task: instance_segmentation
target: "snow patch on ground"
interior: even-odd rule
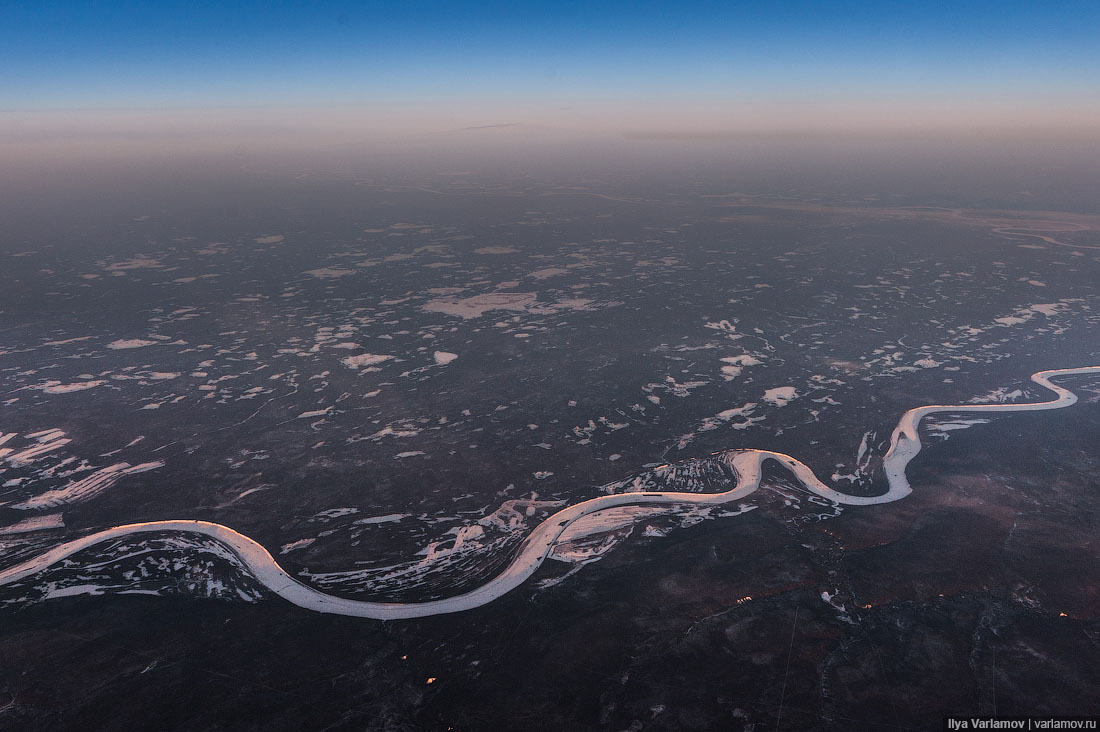
[[[97,387],[105,383],[105,380],[92,380],[90,381],[77,382],[69,384],[62,384],[57,381],[49,381],[35,388],[47,394],[62,394],[82,391]]]
[[[138,348],[157,344],[157,341],[141,339],[119,339],[107,344],[107,348],[114,350],[122,350]]]
[[[384,362],[393,358],[391,355],[382,355],[366,353],[360,355],[346,357],[340,360],[346,366],[353,369],[357,369],[364,366],[368,366]]]
[[[798,397],[795,387],[791,386],[785,386],[766,390],[762,400],[780,407],[784,406]]]
[[[459,316],[465,319],[477,318],[492,310],[507,310],[522,311],[535,302],[537,297],[535,293],[490,293],[461,299],[448,297],[433,299],[424,305],[423,309],[428,312],[436,312]]]

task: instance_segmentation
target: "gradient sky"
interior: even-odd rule
[[[11,138],[43,125],[75,124],[75,109],[93,113],[80,124],[149,129],[151,118],[117,116],[124,110],[159,113],[210,110],[335,106],[371,110],[372,120],[391,113],[391,129],[424,121],[424,129],[523,122],[575,128],[681,130],[773,129],[788,126],[954,126],[1070,124],[1086,130],[1100,118],[1100,2],[790,2],[786,3],[674,2],[328,2],[234,0],[65,2],[0,0],[0,133]],[[195,124],[195,117],[155,123],[167,129]]]
[[[0,6],[0,94],[4,107],[211,105],[250,103],[356,103],[379,100],[466,97],[732,95],[877,94],[1100,95],[1100,2],[791,2],[787,3],[671,2],[304,2],[271,1],[42,2],[9,1]]]

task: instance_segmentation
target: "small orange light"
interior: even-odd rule
[[[429,677],[426,682],[427,684],[431,684],[435,682],[436,681],[436,677]]]

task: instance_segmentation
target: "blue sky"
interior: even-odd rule
[[[355,104],[393,101],[559,99],[728,99],[743,96],[794,99],[818,96],[1079,98],[1100,101],[1100,2],[796,2],[782,3],[696,2],[391,2],[173,2],[64,2],[0,0],[0,108],[177,107],[265,104]]]

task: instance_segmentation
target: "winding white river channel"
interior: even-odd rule
[[[772,460],[787,469],[806,490],[842,505],[870,505],[897,501],[912,491],[905,472],[908,464],[922,449],[917,429],[923,417],[939,412],[968,413],[1016,412],[1058,409],[1076,404],[1076,394],[1049,381],[1053,378],[1089,374],[1100,375],[1100,365],[1080,368],[1041,371],[1030,376],[1032,381],[1057,394],[1055,399],[1042,402],[1001,404],[929,405],[905,411],[892,434],[890,447],[882,462],[889,488],[883,495],[867,497],[847,495],[825,485],[803,462],[780,452],[753,449],[731,450],[714,456],[725,463],[737,478],[735,487],[723,493],[703,494],[679,492],[636,492],[601,496],[562,509],[539,524],[524,541],[517,556],[498,576],[473,590],[448,598],[416,603],[397,603],[362,601],[329,595],[292,578],[265,548],[252,539],[224,525],[195,520],[169,520],[120,525],[60,544],[47,552],[0,572],[0,585],[10,584],[31,576],[80,551],[112,539],[152,532],[185,532],[212,537],[230,548],[258,581],[270,591],[297,606],[318,612],[385,620],[414,618],[468,610],[487,604],[521,585],[541,566],[562,533],[577,519],[607,509],[630,505],[715,505],[743,499],[759,488],[763,464]]]

